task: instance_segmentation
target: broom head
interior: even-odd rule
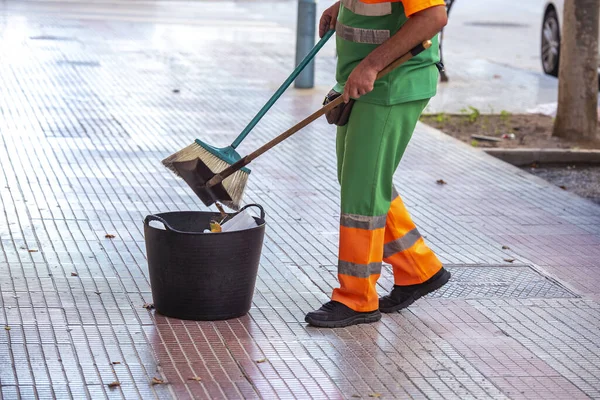
[[[220,150],[197,140],[192,144],[161,161],[166,167],[182,178],[206,206],[219,202],[234,210],[239,210],[250,171],[249,169],[243,168],[216,185],[209,187],[205,184],[217,174],[241,158],[231,146]]]

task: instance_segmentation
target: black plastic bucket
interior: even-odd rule
[[[265,217],[264,210],[260,205],[252,204],[242,208],[255,207],[260,209],[260,218],[254,217],[259,226],[247,230],[217,233],[203,233],[209,226],[210,220],[221,220],[220,214],[209,212],[170,212],[146,216],[144,222],[144,230],[151,287],[155,309],[161,314],[174,318],[194,320],[217,320],[233,318],[244,315],[250,310],[261,254],[265,229]],[[150,221],[160,221],[166,229],[150,227]],[[230,218],[237,214],[230,214]]]

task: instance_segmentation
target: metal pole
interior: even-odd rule
[[[297,66],[315,45],[316,23],[316,11],[317,5],[316,0],[298,0],[297,34],[296,47],[296,64]],[[314,59],[295,80],[295,88],[310,88],[314,87]]]

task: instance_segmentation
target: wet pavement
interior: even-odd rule
[[[600,207],[420,124],[394,181],[425,238],[455,276],[442,291],[374,324],[331,330],[309,328],[303,321],[304,315],[326,301],[335,283],[339,204],[335,170],[333,129],[321,119],[254,163],[246,200],[265,206],[268,224],[252,310],[242,318],[212,323],[168,319],[142,306],[152,301],[142,229],[144,216],[157,212],[206,209],[187,187],[160,164],[160,160],[200,137],[216,145],[228,144],[292,70],[294,30],[246,2],[73,1],[5,1],[0,4],[0,203],[0,293],[0,385],[2,398],[144,398],[176,399],[197,398],[600,398]],[[317,89],[306,91],[289,90],[241,147],[242,154],[255,148],[317,108],[332,81],[334,58],[327,52],[318,58]],[[386,267],[378,289],[383,295],[392,287],[391,271]],[[272,3],[274,14],[286,4]]]

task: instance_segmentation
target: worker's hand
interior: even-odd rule
[[[319,36],[322,38],[328,30],[335,29],[340,6],[340,2],[338,1],[330,7],[324,11],[321,17],[319,25]]]
[[[361,96],[367,94],[373,90],[378,71],[365,60],[357,65],[350,75],[345,85],[343,96],[344,102],[347,103],[352,98],[357,99]]]

